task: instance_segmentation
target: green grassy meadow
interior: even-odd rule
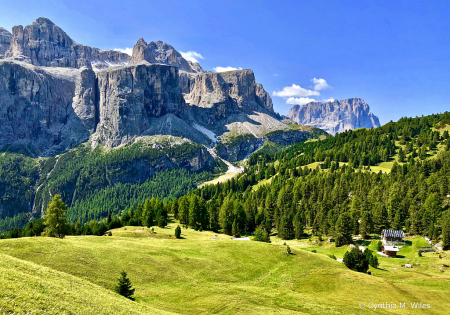
[[[334,248],[334,244],[317,243],[312,239],[286,241],[291,247],[293,255],[286,255],[284,241],[272,236],[272,244],[249,241],[233,241],[230,236],[207,231],[201,232],[182,228],[182,239],[175,239],[173,235],[177,223],[171,223],[168,227],[151,229],[139,227],[129,227],[112,230],[113,237],[84,236],[61,239],[39,237],[35,238],[8,239],[0,241],[0,255],[2,276],[0,286],[7,289],[0,292],[0,301],[7,312],[24,313],[30,309],[35,313],[47,307],[55,313],[84,314],[120,313],[125,309],[131,313],[152,314],[164,311],[183,314],[362,314],[368,311],[359,309],[359,303],[405,303],[416,302],[431,303],[432,309],[424,311],[428,314],[446,314],[449,306],[448,295],[450,288],[450,271],[443,272],[428,266],[439,262],[449,263],[448,258],[440,259],[430,253],[418,258],[414,246],[402,250],[400,254],[410,257],[402,259],[380,258],[380,269],[371,268],[372,276],[351,271],[339,262],[326,256],[332,252],[340,259],[349,247]],[[112,292],[118,276],[122,270],[126,271],[136,289],[136,302],[129,301]],[[407,270],[400,267],[405,261],[412,262],[420,261],[422,266]],[[376,310],[380,313],[409,313],[404,310]],[[414,239],[412,244],[422,244],[421,239]]]

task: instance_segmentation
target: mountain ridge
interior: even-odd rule
[[[333,135],[338,132],[341,133],[347,130],[351,130],[359,128],[375,128],[381,126],[378,117],[371,113],[369,105],[359,98],[352,98],[340,101],[336,100],[324,103],[320,102],[311,102],[302,106],[298,105],[293,106],[286,117],[300,124],[310,125],[324,130]]]

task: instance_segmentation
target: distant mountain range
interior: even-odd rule
[[[324,130],[333,135],[338,132],[340,133],[349,130],[361,128],[375,128],[380,126],[379,118],[370,112],[369,105],[359,98],[352,98],[350,99],[340,101],[336,100],[325,103],[317,102],[312,102],[302,106],[297,105],[292,108],[286,117],[294,121],[299,124],[310,125]]]

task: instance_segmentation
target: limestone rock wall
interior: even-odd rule
[[[142,61],[146,61],[150,63],[158,63],[175,66],[181,70],[192,73],[200,73],[204,72],[200,65],[187,60],[177,51],[170,45],[161,41],[147,43],[143,38],[140,38],[136,44],[133,48],[131,62],[133,64],[137,64]]]
[[[5,60],[0,62],[0,127],[0,149],[19,152],[33,156],[51,156],[62,152],[84,141],[88,138],[93,127],[91,111],[93,103],[88,91],[92,91],[94,86],[93,71],[86,68],[82,70],[68,69],[62,72],[57,69],[44,69],[27,64]],[[80,92],[80,96],[75,97],[75,90]]]
[[[6,51],[10,48],[10,44],[12,36],[12,34],[4,28],[0,27],[0,59],[3,59],[5,56]]]
[[[346,130],[361,128],[375,128],[380,126],[379,118],[372,113],[371,114],[369,105],[359,98],[353,98],[345,100],[328,102],[326,103],[312,102],[302,106],[297,105],[292,108],[287,116],[289,118],[301,125],[310,125],[324,130],[333,135],[338,132],[343,132]]]
[[[11,45],[5,54],[5,58],[26,62],[37,66],[56,67],[67,67],[76,68],[89,67],[93,64],[100,69],[108,67],[111,65],[122,65],[129,62],[130,56],[122,52],[107,50],[102,50],[79,44],[70,38],[63,30],[48,19],[44,18],[38,18],[35,22],[24,27],[20,25],[13,28],[11,41]]]
[[[184,101],[178,85],[178,68],[164,65],[158,65],[138,64],[140,65],[107,69],[97,73],[98,87],[98,101],[99,123],[96,129],[96,133],[92,140],[93,145],[101,144],[112,147],[127,143],[143,133],[151,127],[151,118],[161,117],[167,114],[181,115],[184,109]]]

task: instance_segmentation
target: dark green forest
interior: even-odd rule
[[[364,238],[385,228],[402,229],[407,233],[425,235],[435,239],[443,239],[445,247],[450,245],[449,183],[450,171],[449,132],[442,129],[450,123],[450,112],[438,115],[415,118],[404,118],[375,129],[360,129],[346,132],[314,142],[300,143],[275,154],[257,152],[250,157],[245,172],[238,177],[224,183],[202,187],[179,198],[159,202],[158,207],[164,210],[147,211],[143,211],[145,203],[134,206],[131,201],[121,216],[112,218],[122,225],[148,225],[150,215],[154,221],[155,212],[170,213],[183,224],[199,230],[214,230],[237,236],[254,232],[263,240],[270,240],[266,236],[276,233],[283,239],[304,238],[307,232],[316,235],[333,237],[338,245],[350,243],[352,235],[359,234]],[[89,198],[92,205],[80,209],[84,222],[102,215],[119,213],[118,211],[98,210],[93,198]],[[391,172],[373,172],[371,168],[382,162],[393,162]],[[253,186],[270,178],[266,185]],[[313,162],[322,162],[315,167],[307,167]]]
[[[68,219],[74,222],[79,220],[83,223],[94,219],[99,220],[109,214],[118,215],[122,210],[131,206],[135,207],[149,197],[173,198],[183,195],[196,188],[198,183],[211,179],[216,174],[223,171],[223,164],[213,160],[205,164],[203,168],[192,171],[191,161],[195,161],[205,148],[195,143],[185,142],[175,146],[160,141],[157,148],[140,142],[110,151],[98,146],[94,151],[89,145],[83,144],[59,156],[48,158],[33,159],[22,155],[11,153],[0,153],[0,198],[2,198],[0,213],[0,233],[23,226],[30,220],[30,212],[36,220],[45,210],[52,195],[59,193],[68,207]]]
[[[236,236],[253,232],[258,228],[258,233],[277,233],[282,239],[303,238],[307,229],[311,229],[313,234],[333,237],[338,245],[350,243],[352,234],[361,234],[363,238],[372,233],[380,233],[383,228],[404,229],[407,233],[426,235],[434,239],[442,237],[449,246],[450,221],[448,203],[450,167],[449,134],[438,130],[450,120],[450,113],[417,118],[404,118],[395,123],[391,122],[380,128],[350,131],[316,142],[301,143],[275,155],[255,153],[249,160],[249,165],[241,176],[221,184],[206,186],[164,205],[181,223],[197,229],[221,230],[225,233]],[[370,167],[384,161],[390,161],[396,153],[400,162],[394,162],[390,173],[372,172]],[[271,182],[256,189],[252,187],[261,180],[272,178]],[[314,169],[305,166],[313,162],[323,162]]]

